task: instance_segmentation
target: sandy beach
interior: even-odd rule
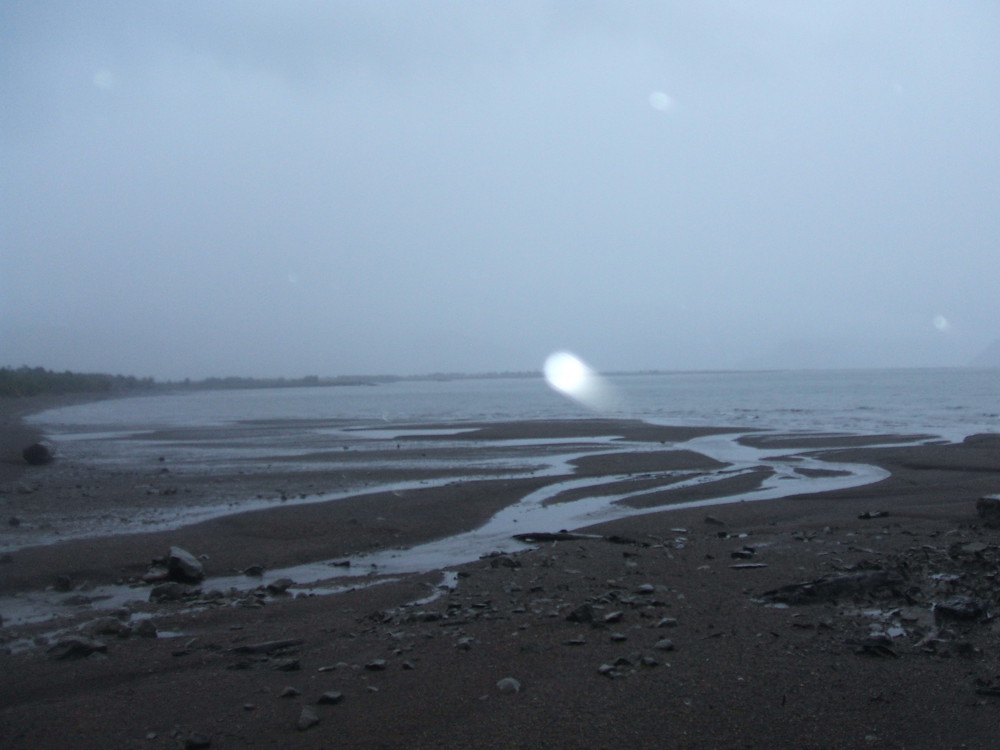
[[[195,508],[206,502],[205,478],[170,473],[170,466],[96,468],[61,459],[47,467],[28,467],[18,450],[40,434],[19,419],[44,404],[8,404],[0,426],[0,497],[9,551],[0,565],[5,679],[0,688],[0,746],[7,748],[349,747],[354,748],[766,748],[994,748],[1000,719],[1000,533],[977,517],[977,499],[1000,491],[1000,436],[976,436],[958,444],[913,444],[913,438],[745,434],[740,443],[783,451],[792,467],[804,457],[882,467],[889,475],[872,484],[770,500],[670,509],[672,505],[749,491],[767,480],[767,471],[726,474],[720,461],[674,445],[734,430],[662,427],[629,421],[580,420],[463,426],[467,449],[449,440],[436,470],[387,465],[383,476],[352,475],[336,454],[313,459],[307,471],[282,462],[212,477],[211,497],[232,500],[234,512],[176,528],[32,543],[82,513],[114,519],[160,504]],[[526,496],[571,479],[580,483],[546,502],[577,503],[594,494],[634,491],[628,502],[649,512],[537,539],[532,546],[412,575],[347,571],[343,562],[473,531]],[[465,468],[480,442],[569,440],[619,434],[637,448],[625,454],[593,446],[562,475]],[[189,551],[203,567],[206,579],[159,601],[149,601],[153,585],[140,579],[173,546]],[[328,566],[330,594],[267,574],[309,563]],[[19,622],[13,604],[31,601],[35,591],[64,602],[57,620]],[[326,501],[239,506],[240,498],[319,498],[334,477],[358,492]],[[105,609],[98,597],[108,587],[137,592],[143,603]],[[718,480],[665,485],[655,475],[670,470]],[[427,481],[404,491],[377,491],[381,482]],[[215,586],[238,577],[247,581],[239,590]],[[552,534],[560,528],[523,528],[524,534]]]

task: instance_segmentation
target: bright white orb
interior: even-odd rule
[[[654,91],[649,96],[649,102],[651,107],[659,111],[666,111],[672,107],[674,103],[673,98],[668,94],[662,91]]]
[[[568,352],[556,352],[549,356],[544,365],[544,373],[547,381],[551,387],[568,395],[577,396],[585,389],[589,380],[592,376],[592,371],[584,362],[574,355]]]
[[[618,400],[615,389],[601,376],[574,354],[564,351],[554,353],[547,358],[544,365],[544,374],[548,383],[552,388],[590,409],[605,412],[618,408]]]
[[[934,328],[941,332],[945,332],[951,329],[951,324],[945,316],[939,314],[935,316],[932,321]]]

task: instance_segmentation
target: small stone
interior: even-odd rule
[[[979,517],[987,527],[994,528],[1000,528],[1000,495],[989,495],[981,498],[977,501],[976,506],[977,512]]]
[[[55,456],[55,451],[51,444],[46,441],[41,441],[23,449],[22,454],[23,459],[31,465],[39,466],[48,464],[52,462]]]
[[[89,635],[95,636],[100,635],[114,635],[124,639],[133,633],[131,627],[115,617],[107,616],[98,619],[86,624],[82,630]]]
[[[261,577],[263,574],[265,569],[263,565],[251,565],[244,569],[243,572],[244,575],[250,577]]]
[[[194,594],[199,590],[175,581],[170,581],[153,587],[150,591],[149,597],[150,601],[177,601],[188,595]]]
[[[624,634],[619,632],[615,632],[610,635],[610,640],[614,642],[623,642],[627,640],[627,636]]]
[[[317,701],[318,704],[327,705],[335,705],[343,702],[345,698],[344,694],[338,691],[328,691],[323,693]]]
[[[194,582],[201,581],[205,576],[202,564],[194,555],[180,547],[172,546],[169,551],[167,558],[167,567],[173,580],[184,582]]]
[[[184,744],[185,750],[202,750],[211,747],[211,738],[201,733],[194,732],[186,739]]]
[[[675,650],[675,645],[672,640],[668,639],[661,639],[654,644],[654,648],[658,650],[667,651],[671,651]]]
[[[137,637],[151,638],[156,638],[158,635],[157,629],[154,623],[148,619],[140,620],[134,627],[133,632]]]
[[[605,623],[613,623],[620,622],[623,618],[624,612],[619,610],[608,613],[603,619]]]
[[[279,695],[280,698],[292,698],[301,695],[301,691],[291,686],[287,686],[282,689]]]
[[[96,653],[103,653],[107,652],[107,646],[101,641],[77,637],[71,637],[58,642],[47,650],[49,657],[56,660],[62,660],[84,658]]]
[[[317,725],[320,721],[319,717],[313,709],[307,706],[302,708],[301,712],[296,725],[299,731],[305,731]]]
[[[655,593],[655,588],[652,584],[646,583],[641,585],[636,589],[636,593],[642,595],[649,595]]]
[[[295,582],[288,578],[281,578],[266,584],[266,590],[272,594],[283,594],[287,593],[287,589],[293,585]]]
[[[301,666],[299,659],[295,658],[280,658],[272,661],[271,666],[275,671],[296,671],[300,670]]]
[[[678,623],[677,619],[672,617],[664,617],[659,620],[656,625],[657,628],[661,628],[676,627]]]
[[[364,665],[364,668],[369,671],[382,671],[386,669],[387,665],[387,661],[384,659],[377,659],[369,662]]]
[[[497,689],[504,694],[515,694],[520,692],[521,688],[521,683],[516,679],[509,676],[498,681],[496,684]]]
[[[593,608],[588,602],[577,607],[567,615],[566,620],[571,622],[582,623],[592,623],[594,618]]]

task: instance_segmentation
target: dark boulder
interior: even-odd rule
[[[171,580],[183,582],[197,582],[203,580],[205,576],[202,564],[195,556],[180,547],[172,546],[167,557],[167,568]]]
[[[25,448],[22,452],[23,459],[29,464],[37,466],[46,465],[52,462],[55,457],[55,449],[53,445],[46,441],[40,441]]]

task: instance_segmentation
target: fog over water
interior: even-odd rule
[[[517,0],[490,3],[345,1],[173,2],[6,0],[0,9],[0,365],[117,372],[161,378],[537,370],[553,351],[574,351],[596,370],[965,365],[1000,338],[1000,5],[990,2],[679,2]]]

